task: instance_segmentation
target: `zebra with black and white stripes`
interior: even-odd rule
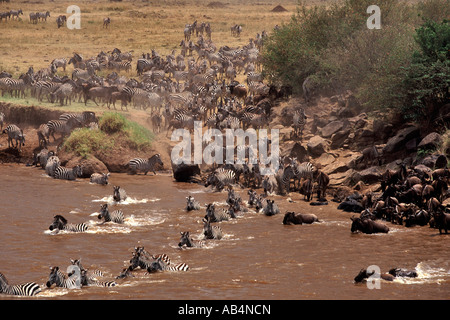
[[[139,158],[134,158],[129,161],[128,164],[130,174],[135,174],[139,171],[144,172],[145,176],[150,171],[152,171],[156,176],[156,168],[159,166],[163,167],[164,165],[161,159],[160,154],[156,154],[151,157],[147,159]]]
[[[142,75],[142,73],[151,70],[154,65],[153,61],[149,59],[141,58],[137,60],[136,69],[138,75]]]
[[[216,209],[215,205],[214,203],[211,203],[207,204],[205,219],[207,219],[211,222],[215,222],[228,221],[231,217],[229,214],[228,210],[221,208]]]
[[[315,169],[312,163],[308,162],[298,163],[296,158],[292,158],[291,161],[291,166],[293,169],[295,176],[294,180],[298,180],[298,187],[300,187],[301,180],[304,179],[310,179],[313,183],[314,181],[314,171]],[[294,181],[294,185],[295,187],[295,183]]]
[[[307,117],[303,108],[299,108],[299,109],[294,111],[293,116],[292,126],[294,130],[294,135],[298,137],[301,137],[303,133],[304,128],[306,124],[306,121]]]
[[[32,84],[31,91],[32,96],[38,99],[38,101],[42,101],[44,96],[47,96],[48,101],[50,102],[50,94],[57,90],[61,85],[61,83],[45,80],[39,80]]]
[[[2,112],[0,112],[0,131],[3,131],[3,127],[5,119],[5,114]]]
[[[147,271],[148,273],[152,273],[160,271],[187,271],[189,270],[189,266],[185,263],[181,263],[174,265],[169,265],[160,257],[150,262],[149,266],[147,267]]]
[[[222,239],[223,235],[223,232],[220,226],[216,226],[216,225],[211,226],[209,218],[207,219],[203,218],[202,220],[204,224],[203,232],[205,239],[214,239],[218,240]]]
[[[281,194],[284,194],[285,192],[289,193],[290,191],[290,181],[296,177],[294,170],[291,165],[287,165],[281,170],[277,173],[276,177],[278,181],[279,190]]]
[[[62,68],[65,72],[66,70],[67,62],[68,62],[66,58],[62,57],[64,58],[58,58],[54,59],[51,63],[57,68]]]
[[[49,268],[51,269],[49,276],[49,278],[46,284],[47,287],[49,288],[54,284],[58,287],[69,289],[80,289],[81,287],[81,281],[76,274],[71,274],[73,275],[69,276],[60,271],[58,266],[57,266]],[[81,274],[80,277],[81,278]]]
[[[33,282],[29,282],[21,284],[15,285],[9,285],[8,281],[5,276],[1,273],[0,274],[0,293],[7,294],[5,295],[27,296],[34,296],[41,292],[41,288],[40,287],[37,283]]]
[[[102,223],[111,222],[117,223],[119,224],[123,224],[125,219],[124,216],[123,211],[119,209],[109,213],[108,204],[102,204],[101,207],[100,214],[98,215],[98,219],[102,219],[105,221]]]
[[[198,240],[192,239],[192,238],[189,231],[185,231],[187,232],[180,232],[181,236],[178,246],[180,248],[186,247],[193,248],[200,248],[205,246],[205,241],[203,240]]]
[[[19,153],[21,150],[21,146],[25,145],[25,135],[23,134],[23,130],[18,127],[18,126],[14,124],[9,124],[2,132],[3,134],[7,134],[8,136],[8,148],[14,147],[12,148],[18,149]],[[15,146],[13,141],[13,140],[15,140]]]
[[[49,129],[49,135],[51,135],[55,141],[56,139],[54,134],[57,133],[61,135],[61,138],[63,138],[71,133],[73,129],[78,128],[76,127],[81,127],[81,122],[76,118],[69,118],[67,121],[63,120],[51,120],[47,122],[47,125]]]
[[[102,271],[97,269],[92,271],[88,270],[83,267],[81,263],[81,259],[77,259],[73,260],[71,258],[71,265],[74,265],[78,267],[80,271],[81,277],[81,285],[84,286],[89,286],[110,287],[115,286],[117,285],[115,281],[100,281],[96,278],[98,277],[103,277],[104,275]]]
[[[56,215],[53,222],[49,227],[49,231],[57,230],[57,232],[61,231],[62,230],[70,232],[85,232],[87,231],[89,227],[86,223],[82,223],[76,224],[68,223],[67,219],[66,219],[61,215]]]
[[[97,120],[95,113],[91,111],[85,111],[80,114],[81,113],[64,113],[60,115],[59,120],[67,121],[72,118],[74,118],[78,120],[82,126],[86,126],[90,123],[92,122],[96,122]]]
[[[229,169],[219,168],[214,172],[209,175],[204,186],[207,187],[211,185],[214,186],[217,191],[221,191],[227,186],[231,186],[236,183],[235,175],[234,171]]]
[[[164,264],[170,265],[171,262],[169,257],[165,254],[160,254],[155,256],[151,255],[148,254],[145,250],[143,251],[140,250],[140,247],[136,248],[135,247],[135,252],[133,252],[133,256],[130,260],[130,266],[131,270],[133,270],[139,267],[140,268],[144,270],[148,270],[147,269],[155,259],[160,259],[166,263]]]
[[[80,165],[76,165],[71,169],[61,166],[57,166],[54,171],[53,176],[54,179],[69,180],[73,181],[82,176],[82,168]]]

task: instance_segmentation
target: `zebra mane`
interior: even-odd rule
[[[6,286],[8,285],[8,281],[4,275],[0,272],[0,288],[3,289],[5,285]]]
[[[54,220],[57,221],[59,220],[61,223],[66,224],[67,224],[68,221],[61,215],[56,215],[55,217],[54,215]]]

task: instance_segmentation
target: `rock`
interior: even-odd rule
[[[435,169],[444,168],[446,168],[448,161],[446,156],[441,154],[441,155],[438,156],[435,162]]]
[[[341,130],[335,133],[331,136],[331,141],[330,148],[332,149],[336,149],[342,147],[344,143],[349,136],[351,131],[349,130],[351,129],[343,129],[345,130]]]
[[[87,159],[80,157],[74,157],[70,158],[66,163],[61,158],[61,163],[64,163],[64,167],[71,168],[77,165],[82,165],[82,178],[90,178],[91,174],[96,172],[99,173],[108,173],[109,171],[106,165],[101,161],[94,156],[90,155]]]
[[[321,129],[321,133],[322,137],[327,138],[331,137],[333,134],[339,131],[343,128],[344,124],[344,122],[342,121],[336,120],[338,121],[333,121],[329,123]]]
[[[352,177],[353,180],[358,182],[362,181],[367,184],[371,184],[379,182],[382,174],[379,167],[375,166],[366,169],[359,172],[355,172]]]
[[[317,136],[313,136],[308,142],[307,145],[307,149],[310,155],[314,157],[318,157],[323,153],[324,153],[327,147],[327,143],[326,140],[321,137],[316,135]]]
[[[397,158],[402,155],[405,155],[406,148],[407,142],[410,148],[411,146],[411,140],[416,139],[420,136],[420,128],[413,126],[409,126],[397,132],[397,134],[389,139],[386,145],[383,149],[383,154],[387,161],[391,161]]]
[[[324,152],[326,153],[322,153],[322,155],[314,161],[319,164],[320,164],[322,168],[327,166],[334,162],[335,161],[335,157],[332,154],[328,153]]]
[[[345,103],[345,107],[341,109],[338,115],[342,118],[348,118],[353,117],[359,114],[362,108],[361,107],[355,96],[351,95],[352,96],[349,96]]]
[[[281,151],[281,155],[283,156],[292,157],[290,158],[296,157],[299,162],[303,162],[308,161],[308,156],[306,148],[301,145],[300,143],[296,142],[289,142],[283,146],[283,150]]]
[[[441,135],[436,132],[432,132],[423,138],[418,145],[418,148],[427,149],[435,149],[436,147],[437,146],[442,143],[442,139]]]

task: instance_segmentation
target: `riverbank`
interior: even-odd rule
[[[446,167],[449,156],[449,136],[446,131],[424,132],[413,123],[404,123],[396,119],[383,118],[365,113],[355,97],[350,93],[341,96],[319,97],[308,106],[304,106],[301,99],[294,97],[288,100],[275,101],[269,128],[279,129],[280,139],[280,152],[282,157],[296,157],[299,162],[309,161],[330,177],[329,191],[335,194],[342,189],[346,195],[353,190],[362,192],[366,190],[379,191],[381,176],[387,170],[397,170],[401,164],[409,166],[423,164],[432,169]],[[50,140],[49,150],[57,151],[63,165],[72,166],[80,164],[86,167],[85,174],[89,175],[94,172],[127,172],[126,165],[131,158],[138,157],[147,158],[156,153],[160,154],[165,165],[164,170],[172,170],[170,157],[172,149],[179,141],[170,141],[170,134],[163,128],[161,132],[154,133],[154,138],[151,142],[151,147],[145,150],[135,150],[118,136],[114,137],[116,147],[107,151],[97,152],[85,158],[61,148],[62,139]],[[25,106],[0,102],[0,112],[5,112],[5,124],[15,123],[23,129],[26,136],[26,142],[20,153],[16,149],[8,148],[6,136],[0,138],[0,162],[15,162],[29,164],[33,162],[34,154],[40,151],[37,135],[39,125],[53,119],[58,119],[61,114],[68,111],[36,106]],[[291,124],[292,112],[299,106],[304,107],[307,118],[302,137],[293,136]],[[128,112],[116,111],[121,115],[147,129],[152,130],[147,111],[133,109]],[[97,117],[112,110],[92,108]],[[201,165],[202,171],[208,168]]]

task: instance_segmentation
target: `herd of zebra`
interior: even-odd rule
[[[135,59],[132,51],[124,52],[117,48],[107,52],[101,51],[95,57],[86,58],[75,52],[71,58],[62,57],[54,59],[48,66],[36,71],[31,67],[16,79],[6,71],[0,72],[0,88],[3,97],[6,93],[13,97],[21,98],[29,95],[37,100],[66,105],[70,104],[75,100],[86,103],[90,100],[99,105],[116,108],[116,102],[121,102],[121,110],[127,110],[130,103],[137,109],[149,110],[149,122],[156,126],[155,131],[161,130],[162,125],[168,130],[172,128],[192,128],[195,120],[201,120],[209,127],[223,128],[252,127],[256,129],[268,124],[271,119],[271,110],[277,98],[288,98],[292,93],[292,88],[287,86],[279,87],[265,83],[261,71],[261,59],[260,52],[268,35],[265,29],[241,47],[232,47],[225,45],[218,48],[211,38],[211,28],[209,24],[195,22],[186,26],[190,35],[197,35],[197,40],[185,39],[181,40],[179,54],[174,50],[166,56],[161,55],[154,49]],[[304,119],[301,115],[293,125],[297,127],[304,125]],[[128,77],[135,63],[136,77]],[[73,65],[73,70],[67,75],[66,70],[68,65]]]

